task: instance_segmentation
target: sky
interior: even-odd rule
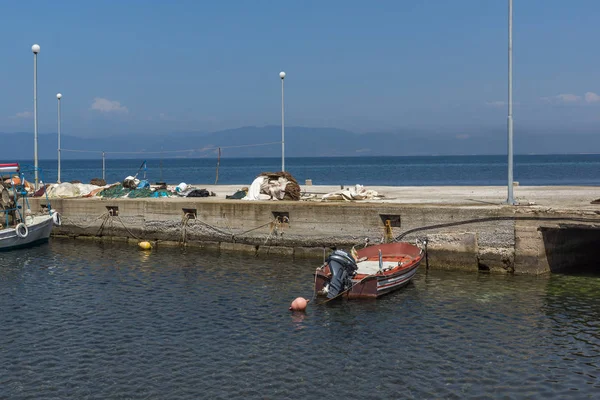
[[[507,74],[508,0],[412,0],[372,1],[336,0],[272,1],[260,0],[182,1],[39,1],[3,2],[0,18],[0,132],[33,132],[33,55],[30,48],[35,42],[41,46],[38,62],[38,116],[40,133],[56,132],[56,93],[62,93],[62,133],[84,137],[146,133],[203,132],[247,126],[278,125],[281,121],[281,70],[285,71],[286,125],[341,128],[357,132],[376,132],[412,129],[441,135],[501,129],[506,126]],[[514,130],[535,130],[568,136],[572,132],[600,132],[600,54],[598,50],[600,0],[514,0]]]

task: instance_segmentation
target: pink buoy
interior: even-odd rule
[[[294,311],[305,311],[306,308],[310,300],[305,299],[301,297],[297,297],[291,304],[289,308],[289,310]]]

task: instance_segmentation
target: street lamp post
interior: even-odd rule
[[[58,109],[58,117],[57,115],[58,121],[58,174],[57,183],[61,183],[61,101],[62,95],[63,94],[59,93],[55,96],[57,97]]]
[[[38,128],[37,105],[37,55],[40,51],[40,45],[34,44],[31,49],[34,54],[34,164],[35,172],[34,170],[35,182],[35,188],[37,191],[38,187],[39,178],[38,175]]]
[[[512,0],[509,0],[509,13],[508,20],[509,18],[508,37],[508,116],[507,120],[508,130],[508,187],[507,204],[511,205],[515,204],[513,196],[513,123],[512,110],[513,106],[512,101],[512,77],[513,73],[512,68],[512,30],[513,4]]]
[[[286,75],[286,73],[282,71],[279,75],[281,79],[281,110],[282,118],[281,116],[282,146],[282,171],[285,171],[285,151],[284,118],[284,79]]]

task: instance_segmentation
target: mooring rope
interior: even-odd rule
[[[352,285],[347,289],[342,291],[332,298],[323,301],[319,303],[318,304],[318,305],[322,305],[332,301],[345,294],[350,292],[354,287],[360,284],[364,281],[369,278],[372,278],[373,275],[368,275],[356,283]]]
[[[182,230],[180,243],[184,246],[186,246],[187,240],[187,225],[190,219],[190,213],[185,213],[184,217],[182,219]]]
[[[271,238],[274,232],[278,231],[278,228],[281,223],[279,219],[280,218],[276,218],[270,231],[270,232],[266,238],[264,243],[263,244],[264,247]]]
[[[101,214],[92,221],[89,225],[85,226],[81,226],[75,223],[74,221],[67,217],[63,215],[62,216],[63,220],[67,221],[71,221],[70,224],[78,228],[83,229],[87,229],[91,227],[96,221],[104,217],[106,217],[110,214],[107,212]]]
[[[101,236],[104,230],[105,225],[106,225],[109,220],[112,222],[112,221],[110,213],[107,213],[100,226],[97,233],[98,236]]]
[[[248,230],[234,235],[235,236],[241,236],[250,232],[260,229],[273,223],[273,221],[270,221],[266,223],[257,227],[253,228]]]
[[[121,218],[121,217],[117,215],[118,216],[113,216],[117,218],[120,223],[121,221],[121,223],[127,232],[133,237],[138,240],[140,240],[140,238],[131,232],[127,227],[124,222]]]

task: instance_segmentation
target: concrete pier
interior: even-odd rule
[[[284,254],[296,257],[321,257],[333,247],[345,248],[364,243],[367,237],[372,244],[398,237],[406,241],[427,240],[428,268],[437,268],[524,274],[539,274],[563,270],[582,265],[595,265],[600,234],[600,205],[590,203],[600,197],[600,187],[515,187],[516,206],[505,205],[506,187],[368,187],[386,196],[383,200],[343,202],[299,201],[249,201],[225,199],[225,195],[231,194],[244,185],[194,185],[216,193],[216,197],[202,198],[111,199],[54,199],[51,206],[63,215],[63,225],[55,228],[54,234],[80,238],[94,237],[115,240],[147,240],[162,244],[182,244],[210,249],[243,251],[257,255]],[[334,186],[303,186],[302,191],[319,195],[341,189]],[[39,211],[45,199],[30,199],[32,210]]]

